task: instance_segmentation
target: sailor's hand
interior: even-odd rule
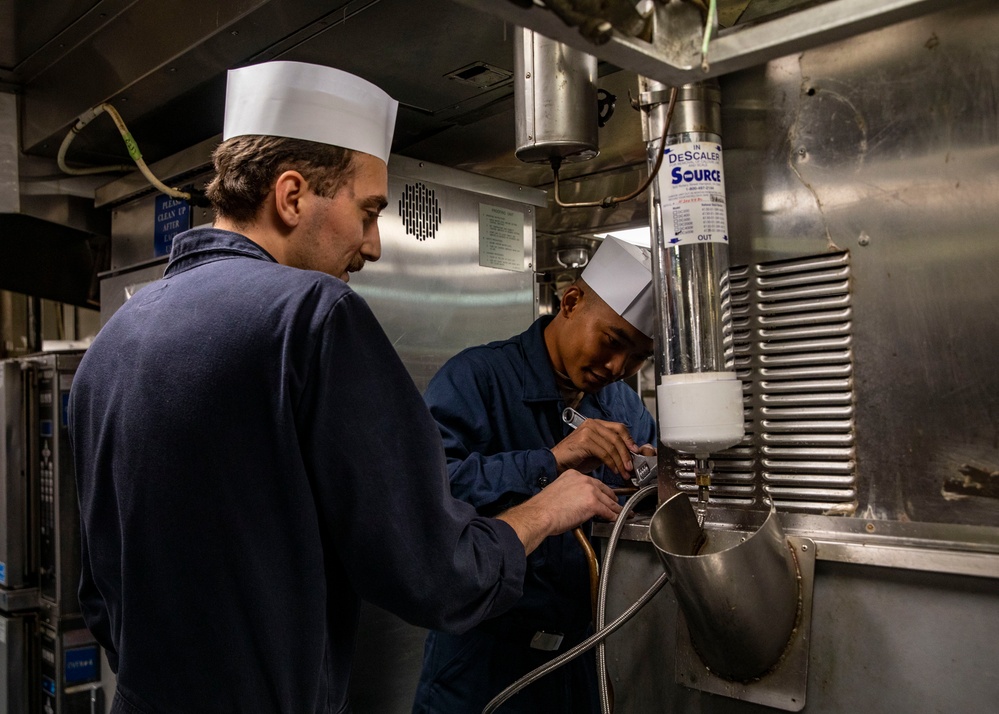
[[[497,517],[513,527],[528,553],[532,552],[544,538],[566,532],[594,517],[614,520],[620,512],[621,508],[612,490],[600,481],[575,470],[567,470],[534,497],[502,513]]]
[[[591,472],[601,464],[605,465],[621,477],[627,479],[633,468],[631,453],[644,453],[632,438],[626,426],[620,423],[588,418],[560,442],[551,449],[556,459],[559,474],[569,469],[576,469],[585,473]]]

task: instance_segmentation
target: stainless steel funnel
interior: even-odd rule
[[[745,682],[764,675],[779,661],[793,634],[799,611],[799,581],[795,558],[772,507],[761,528],[751,534],[705,530],[702,535],[687,494],[673,495],[659,506],[650,524],[650,536],[664,565],[687,623],[692,644],[704,663],[714,674],[729,680]]]

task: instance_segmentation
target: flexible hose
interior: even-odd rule
[[[598,633],[603,631],[606,614],[606,602],[609,586],[611,565],[618,541],[625,522],[625,518],[619,517],[616,521],[607,545],[607,550],[604,558],[603,571],[599,589],[596,622],[595,628]],[[610,714],[612,709],[611,693],[609,686],[609,674],[607,670],[605,641],[601,640],[598,645],[597,656],[597,676],[602,714]],[[624,513],[653,491],[658,489],[658,484],[651,484],[640,489],[629,499],[621,512]]]
[[[507,700],[537,680],[591,649],[608,636],[622,627],[656,595],[668,581],[664,572],[644,594],[615,620],[605,627],[600,629],[588,638],[571,649],[525,675],[516,681],[491,700],[483,710],[482,714],[492,714]],[[612,541],[619,536],[629,512],[636,503],[658,487],[655,483],[639,490],[626,502],[616,522],[611,537]],[[605,559],[604,575],[601,584],[606,580],[609,561]]]
[[[192,198],[191,194],[166,186],[150,170],[143,159],[136,143],[119,113],[113,106],[107,103],[102,103],[79,116],[77,121],[64,138],[60,146],[57,156],[58,167],[65,173],[72,175],[88,175],[116,171],[132,171],[132,165],[112,165],[79,169],[68,167],[65,161],[66,154],[71,143],[87,124],[102,113],[107,112],[115,123],[126,145],[129,155],[145,178],[156,188],[166,195],[183,200],[188,201]]]
[[[88,175],[118,171],[131,171],[133,167],[127,164],[100,166],[81,169],[68,167],[65,162],[66,154],[71,143],[87,124],[98,116],[106,111],[106,104],[102,104],[88,110],[79,116],[76,122],[64,138],[57,153],[57,165],[64,173],[72,175]]]

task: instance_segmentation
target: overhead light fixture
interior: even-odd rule
[[[596,234],[601,239],[611,236],[620,240],[645,248],[651,248],[652,242],[650,228],[646,227],[615,231],[603,234]]]
[[[566,248],[561,248],[556,251],[556,261],[563,267],[576,269],[585,267],[588,263],[589,259],[589,251],[584,247],[568,247]]]

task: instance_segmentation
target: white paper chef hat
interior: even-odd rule
[[[654,310],[650,250],[607,236],[597,250],[580,276],[611,308],[642,333],[651,338],[654,330]]]
[[[223,140],[244,135],[265,135],[307,140],[364,152],[388,162],[396,118],[398,103],[377,86],[359,77],[334,68],[298,62],[274,61],[228,71]]]

